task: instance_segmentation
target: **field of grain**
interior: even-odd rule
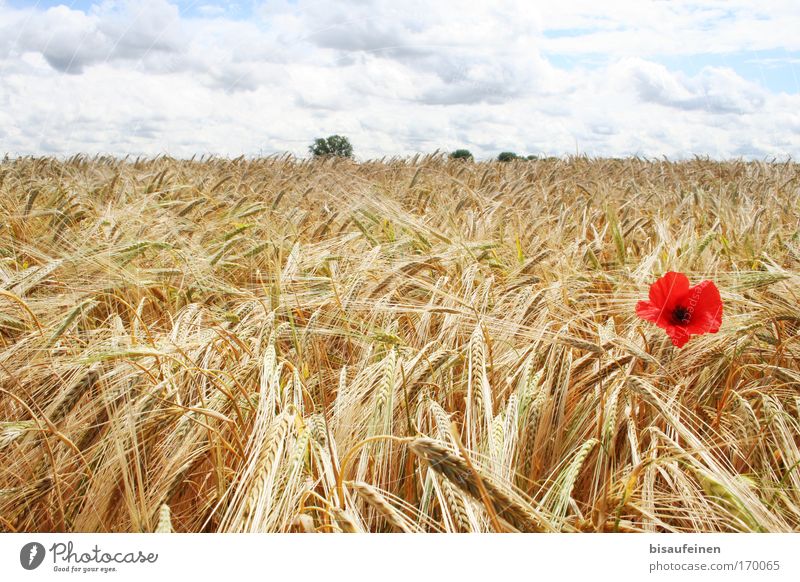
[[[800,531],[800,183],[797,163],[562,159],[475,163],[430,156],[359,163],[341,159],[306,161],[284,156],[257,160],[5,159],[0,169],[0,531],[419,532],[514,531],[609,532]],[[675,348],[661,329],[636,317],[635,305],[666,270],[717,283],[725,305],[722,329]]]

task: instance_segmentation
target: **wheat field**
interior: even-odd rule
[[[287,156],[253,159],[6,158],[0,169],[0,531],[51,532],[704,532],[800,530],[800,199],[799,166],[793,163],[574,158],[471,163],[434,155],[358,163],[343,159],[303,160]],[[685,272],[693,283],[711,279],[721,290],[725,311],[720,332],[695,337],[682,349],[674,348],[662,330],[636,317],[635,307],[658,276],[669,270]]]

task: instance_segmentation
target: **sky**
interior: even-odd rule
[[[69,156],[77,153],[189,157],[194,155],[249,156],[289,152],[304,157],[313,138],[339,133],[350,138],[359,159],[468,148],[478,158],[489,158],[504,150],[526,154],[691,158],[798,159],[800,153],[800,4],[797,0],[627,1],[431,0],[278,0],[233,2],[146,0],[73,0],[32,2],[0,0],[0,154]]]

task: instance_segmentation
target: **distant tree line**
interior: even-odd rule
[[[505,151],[498,154],[496,160],[502,162],[510,162],[514,160],[526,160],[533,161],[539,159],[537,155],[531,155],[525,156],[519,155],[514,152]],[[469,150],[465,149],[457,149],[450,154],[450,157],[454,159],[459,159],[472,160],[473,156]]]
[[[313,157],[332,157],[353,158],[353,147],[348,138],[341,135],[335,134],[324,138],[317,138],[312,145],[308,148]],[[539,159],[536,155],[523,156],[511,151],[505,151],[498,154],[496,159],[500,162],[510,162],[516,160],[526,160],[533,161]],[[472,153],[467,149],[456,149],[450,153],[450,158],[454,159],[470,161],[474,159]]]

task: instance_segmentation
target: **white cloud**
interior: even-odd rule
[[[636,58],[625,60],[617,66],[630,84],[634,87],[642,101],[655,103],[679,109],[692,110],[702,110],[711,113],[751,113],[763,108],[767,93],[757,85],[744,80],[731,69],[710,67],[705,68],[693,77],[678,73],[672,73],[664,66]]]
[[[181,24],[177,8],[164,0],[142,0],[137,2],[127,1],[122,3],[104,2],[88,13],[61,5],[50,8],[29,20],[24,28],[17,33],[16,45],[19,51],[33,51],[41,53],[52,67],[61,72],[80,74],[86,66],[118,59],[131,60],[149,58],[161,52],[169,53],[178,49]],[[7,28],[6,34],[13,32]]]
[[[769,2],[760,2],[753,0],[708,0],[701,2],[686,0],[653,0],[596,2],[592,0],[567,1],[543,3],[538,7],[546,30],[559,33],[546,39],[543,45],[544,52],[580,55],[584,54],[651,57],[658,55],[686,55],[775,49],[800,50],[800,39],[795,31],[800,20],[800,4],[792,0],[776,0]]]
[[[0,108],[0,149],[15,153],[169,153],[188,157],[199,152],[233,155],[290,150],[302,156],[315,136],[347,133],[361,158],[465,147],[484,157],[504,150],[551,154],[585,152],[593,155],[752,156],[800,154],[800,95],[773,93],[729,68],[706,67],[690,75],[656,62],[659,54],[779,47],[791,51],[797,41],[787,25],[798,11],[792,2],[778,2],[770,12],[753,3],[711,1],[700,7],[681,2],[540,3],[535,10],[526,2],[402,3],[374,0],[337,3],[308,0],[267,2],[250,20],[234,20],[211,4],[198,7],[199,16],[189,17],[164,0],[105,2],[86,12],[67,8],[17,10],[0,3]],[[560,69],[554,51],[581,56],[576,67]],[[598,63],[590,67],[586,54]]]

